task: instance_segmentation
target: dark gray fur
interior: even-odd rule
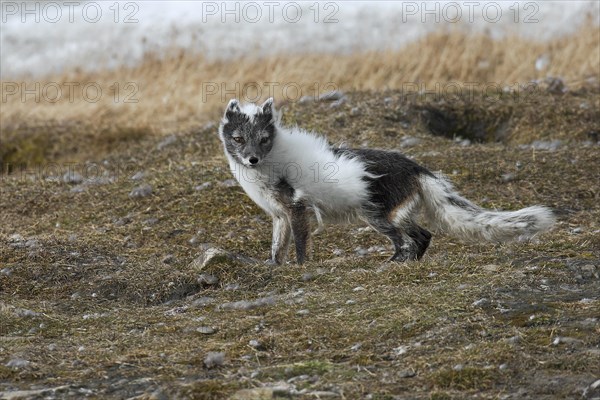
[[[397,207],[410,200],[420,191],[419,178],[422,175],[434,176],[430,171],[398,152],[374,149],[334,149],[336,153],[356,157],[365,163],[367,171],[375,177],[368,178],[370,195],[366,214],[370,225],[375,229],[389,238],[395,247],[395,252],[391,259],[397,261],[418,260],[423,256],[429,245],[432,235],[425,229],[417,225],[411,217],[400,226],[392,221],[392,214]]]

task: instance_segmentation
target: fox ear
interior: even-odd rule
[[[228,104],[226,108],[225,114],[225,118],[241,112],[239,104],[239,101],[236,99],[231,99]]]
[[[263,114],[272,116],[275,115],[274,105],[274,101],[273,97],[270,97],[262,104],[260,108],[261,108]]]

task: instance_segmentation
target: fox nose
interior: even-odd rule
[[[259,162],[259,159],[256,157],[250,157],[249,160],[250,164],[255,165]]]

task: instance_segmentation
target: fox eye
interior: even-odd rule
[[[245,143],[245,142],[244,138],[243,138],[239,136],[235,136],[237,137],[233,137],[233,139],[236,143],[241,144]]]
[[[269,137],[265,137],[260,140],[260,144],[265,144],[269,142],[270,138]]]

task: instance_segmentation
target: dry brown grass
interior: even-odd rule
[[[39,80],[41,95],[39,102],[30,94],[23,103],[20,95],[9,95],[0,112],[1,127],[5,130],[17,127],[45,124],[53,122],[85,122],[89,133],[99,134],[109,127],[134,127],[148,132],[161,134],[187,128],[217,117],[227,99],[234,96],[250,99],[256,96],[256,85],[262,89],[259,97],[265,99],[269,94],[268,82],[278,83],[273,92],[278,101],[296,100],[300,95],[312,96],[336,87],[345,90],[377,90],[392,89],[415,90],[416,84],[427,90],[436,90],[436,84],[470,84],[482,90],[488,82],[499,87],[511,87],[549,76],[560,76],[571,89],[591,78],[600,79],[600,38],[598,25],[590,21],[573,35],[546,42],[537,42],[514,36],[496,40],[486,35],[469,35],[457,30],[434,33],[397,51],[387,52],[358,53],[349,55],[279,55],[261,59],[247,57],[229,61],[209,61],[200,56],[182,52],[160,59],[150,54],[139,66],[85,73],[74,70]],[[82,99],[81,87],[95,81],[102,89],[102,95],[97,103]],[[55,97],[56,87],[48,86],[47,96],[43,96],[43,88],[52,81],[61,85],[63,97],[54,103],[47,100]],[[546,71],[538,72],[535,68],[535,61],[541,55],[547,55],[551,61]],[[218,93],[213,95],[208,93],[207,82],[219,85]],[[79,83],[70,97],[68,82]],[[115,82],[119,83],[119,100],[115,101]],[[235,92],[224,94],[221,85]],[[21,82],[33,89],[34,81]],[[125,103],[128,96],[138,103]],[[291,83],[286,93],[281,87]],[[90,96],[95,98],[95,91],[90,89]],[[301,94],[293,88],[301,87]],[[132,81],[135,86],[125,86]]]

